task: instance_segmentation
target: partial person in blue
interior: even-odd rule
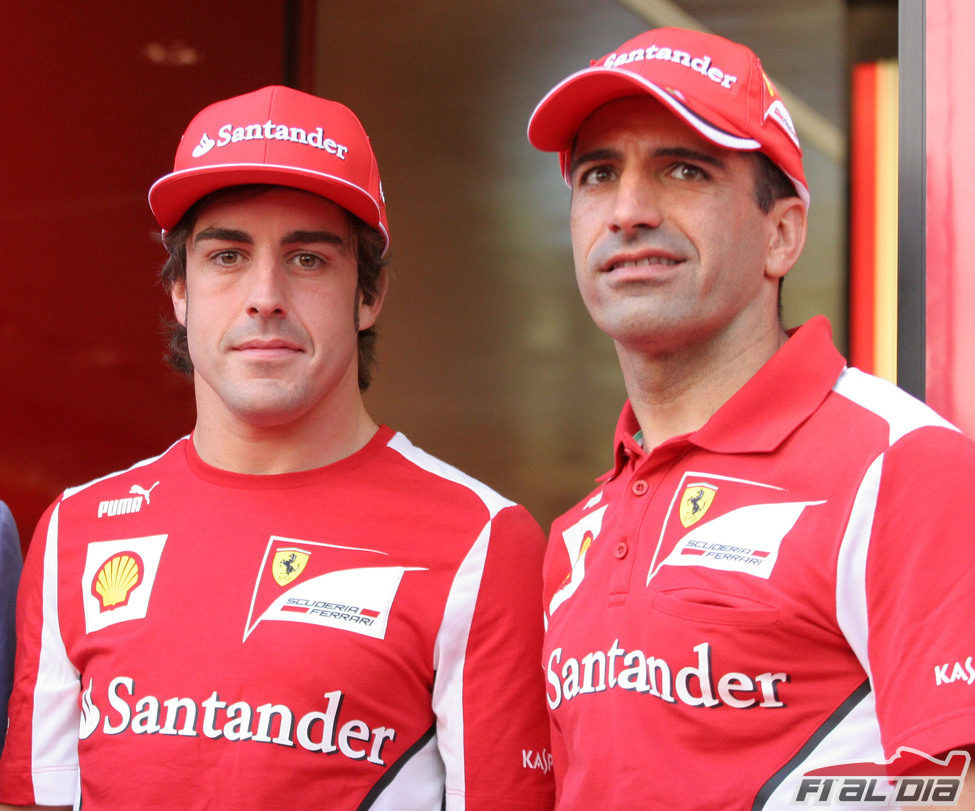
[[[0,752],[2,750],[7,728],[7,705],[11,693],[13,672],[15,641],[14,623],[16,596],[22,564],[22,557],[16,525],[8,507],[0,501]]]

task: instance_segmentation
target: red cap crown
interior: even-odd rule
[[[149,191],[149,204],[161,228],[172,228],[194,203],[218,189],[245,184],[272,184],[304,190],[333,201],[381,232],[388,248],[389,238],[385,204],[376,160],[368,137],[355,114],[344,105],[283,86],[272,86],[212,104],[195,116],[184,133],[176,153],[173,172],[157,180]]]
[[[657,98],[709,141],[728,149],[762,151],[789,176],[806,206],[810,201],[802,163],[802,152],[791,117],[756,55],[749,48],[716,35],[676,28],[659,28],[643,33],[559,83],[538,104],[527,127],[530,143],[543,151],[558,151],[565,176],[575,135],[586,118],[601,105],[618,98],[645,93]]]

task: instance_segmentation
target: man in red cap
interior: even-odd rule
[[[539,606],[544,535],[524,509],[412,445],[403,435],[373,421],[362,401],[387,279],[382,259],[390,238],[377,164],[366,133],[347,107],[284,87],[269,87],[208,106],[188,125],[172,171],[151,187],[150,200],[170,256],[162,272],[174,305],[173,361],[192,374],[198,415],[194,431],[155,458],[65,492],[45,514],[31,544],[19,602],[17,671],[9,735],[0,768],[0,798],[7,803],[106,808],[549,808],[553,799],[543,676],[537,668],[542,632]]]
[[[809,198],[797,136],[786,107],[751,50],[720,37],[676,28],[647,31],[554,87],[533,112],[527,135],[536,148],[557,153],[571,193],[570,226],[578,287],[595,324],[614,340],[628,396],[614,438],[614,463],[590,494],[553,525],[545,566],[546,672],[558,796],[562,808],[739,809],[859,801],[865,806],[913,800],[957,801],[962,778],[943,776],[931,759],[975,744],[974,591],[975,539],[952,494],[975,491],[975,445],[940,417],[894,386],[844,365],[822,316],[788,332],[779,321],[779,287],[804,245]],[[921,761],[924,779],[949,781],[938,788],[899,776]],[[892,783],[875,777],[887,761]]]

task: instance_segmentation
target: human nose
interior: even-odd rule
[[[636,173],[624,173],[617,185],[613,208],[611,213],[610,230],[619,233],[628,234],[644,229],[658,228],[663,220],[658,190],[654,189],[650,180]]]
[[[266,257],[258,259],[250,269],[246,305],[248,315],[259,317],[271,317],[287,315],[287,296],[284,284],[285,274],[273,259]]]

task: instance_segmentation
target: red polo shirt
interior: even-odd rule
[[[634,437],[639,427],[627,403],[615,436],[615,464],[590,495],[554,523],[545,566],[546,643],[543,657],[562,807],[721,808],[780,807],[793,801],[806,771],[853,762],[882,762],[903,745],[934,754],[975,741],[975,629],[975,534],[965,497],[975,491],[975,445],[920,402],[886,382],[849,368],[833,347],[825,318],[808,322],[699,430],[645,451]]]

